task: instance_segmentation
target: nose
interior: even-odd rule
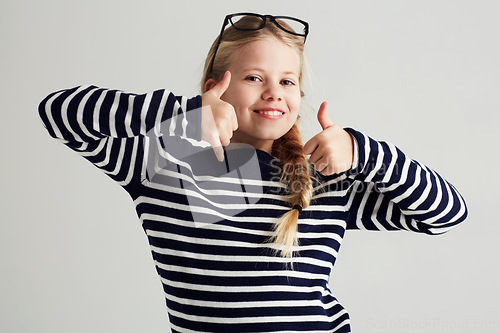
[[[268,83],[265,87],[265,88],[262,94],[262,99],[263,99],[267,101],[281,101],[283,97],[282,94],[281,90],[281,86],[276,84]]]

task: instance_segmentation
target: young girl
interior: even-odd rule
[[[429,168],[407,157],[397,147],[385,142],[378,142],[353,129],[343,129],[328,119],[326,102],[319,107],[318,118],[323,130],[303,146],[296,123],[303,94],[301,88],[304,61],[303,50],[308,32],[308,23],[294,18],[244,13],[228,15],[207,57],[202,82],[203,95],[188,99],[165,90],[139,95],[89,86],[74,88],[53,93],[40,103],[39,113],[51,136],[59,139],[106,173],[130,194],[151,246],[152,255],[164,289],[172,332],[350,332],[349,315],[330,291],[329,278],[346,229],[405,230],[439,235],[464,220],[467,214],[465,203],[454,187]]]

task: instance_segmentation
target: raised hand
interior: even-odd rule
[[[319,122],[322,128],[322,131],[309,140],[304,146],[303,150],[306,155],[311,155],[309,159],[315,169],[325,175],[331,175],[335,173],[340,173],[348,170],[352,167],[353,159],[353,140],[350,134],[346,132],[343,128],[333,122],[329,117],[327,111],[327,102],[323,102],[320,107],[317,116]]]
[[[209,143],[213,148],[218,160],[223,162],[224,158],[224,152],[222,147],[229,145],[233,132],[238,128],[238,124],[234,107],[230,104],[222,100],[221,97],[229,86],[231,79],[231,74],[228,70],[221,81],[216,84],[202,95],[202,132],[201,139]]]

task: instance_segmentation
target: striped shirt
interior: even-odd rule
[[[161,90],[146,94],[134,94],[88,86],[82,86],[49,94],[40,104],[39,113],[50,135],[56,138],[91,162],[124,188],[131,196],[150,245],[157,272],[162,281],[172,332],[350,332],[349,315],[331,292],[329,278],[346,229],[385,230],[406,230],[429,234],[442,234],[465,219],[467,212],[464,200],[454,187],[432,170],[414,160],[408,158],[393,144],[376,141],[353,129],[345,129],[355,138],[354,166],[347,172],[327,176],[314,172],[312,202],[299,215],[298,229],[299,243],[291,260],[276,255],[277,246],[269,242],[273,227],[279,217],[291,208],[285,199],[286,187],[279,181],[281,170],[276,160],[266,152],[244,145],[232,145],[226,150],[224,163],[218,162],[211,147],[201,141],[201,97],[188,98],[176,96],[169,91]]]

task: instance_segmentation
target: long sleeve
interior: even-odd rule
[[[55,92],[46,97],[39,105],[39,114],[50,135],[60,140],[69,147],[76,151],[123,186],[142,181],[146,176],[145,156],[148,151],[147,147],[152,137],[175,136],[199,140],[201,131],[201,112],[197,112],[201,107],[201,96],[190,99],[176,96],[166,90],[159,90],[145,94],[136,94],[90,86],[80,86],[74,88]]]
[[[347,229],[388,230],[407,230],[431,234],[442,234],[465,219],[467,215],[467,208],[464,200],[455,188],[434,171],[414,160],[408,158],[401,150],[389,143],[376,141],[361,133],[351,129],[346,129],[353,137],[355,141],[355,161],[348,177],[354,181],[349,192],[349,207],[350,217],[347,225]]]

